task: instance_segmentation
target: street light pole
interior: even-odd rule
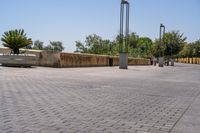
[[[170,46],[171,46],[170,50],[171,48],[171,57],[170,62],[171,60],[171,66],[174,66],[174,62],[173,53],[173,45],[172,42]]]
[[[165,45],[163,43],[165,31],[165,26],[162,24],[160,24],[160,37],[159,35],[160,41],[160,45],[159,58],[159,67],[164,67],[164,51],[162,49],[162,45]]]
[[[129,6],[129,2],[127,0],[123,0],[121,1],[120,16],[120,38],[119,51],[120,55],[119,60],[119,68],[122,69],[128,69],[128,53],[129,37],[129,8],[130,8]]]

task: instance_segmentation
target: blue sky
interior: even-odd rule
[[[47,45],[51,41],[62,41],[65,46],[65,51],[75,51],[75,41],[78,40],[83,41],[87,35],[95,33],[101,36],[105,39],[114,39],[119,31],[119,14],[120,0],[0,0],[0,35],[9,30],[23,28],[28,35],[30,37],[34,40],[41,40]],[[185,34],[188,38],[187,42],[191,42],[200,39],[200,0],[129,0],[131,6],[130,9],[130,31],[136,33],[141,36],[147,36],[154,40],[154,39],[158,37],[160,23],[163,23],[166,27],[166,31],[179,30]]]

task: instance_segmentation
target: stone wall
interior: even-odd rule
[[[82,54],[66,53],[60,53],[60,67],[82,67],[99,66],[107,66],[108,64],[108,56],[94,55],[86,54]]]
[[[145,59],[135,58],[129,58],[128,63],[130,65],[150,65],[151,64],[149,59]]]
[[[36,64],[37,66],[52,67],[59,67],[63,68],[70,67],[87,67],[106,66],[111,66],[109,65],[115,66],[119,65],[119,57],[113,56],[100,55],[86,54],[69,53],[61,52],[46,51],[34,50],[26,50],[26,52],[28,54],[35,54],[37,58],[37,62]],[[129,58],[128,62],[130,66],[131,65],[150,65],[150,60],[148,59],[143,59]],[[9,49],[1,48],[0,49],[0,53],[10,53],[10,51]],[[21,51],[25,51],[25,50],[21,50]]]
[[[81,54],[65,53],[61,53],[60,56],[60,67],[83,67],[100,66],[107,66],[111,65],[112,64],[112,66],[118,66],[119,64],[119,57],[111,56],[95,55],[85,54]],[[148,59],[143,59],[129,58],[128,63],[130,65],[150,65],[150,60]],[[110,64],[110,60],[112,63]]]
[[[0,48],[0,53],[6,54],[10,54],[11,50],[6,48]]]
[[[181,63],[195,64],[200,64],[200,58],[192,57],[194,58],[178,58],[174,61]]]

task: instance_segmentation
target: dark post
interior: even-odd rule
[[[129,37],[129,2],[127,0],[123,0],[121,1],[120,16],[120,38],[119,53],[120,53],[119,66],[120,69],[127,69],[128,67],[128,53]]]

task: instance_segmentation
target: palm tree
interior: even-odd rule
[[[25,34],[23,29],[16,30],[18,29],[15,30],[11,30],[3,33],[5,34],[1,35],[3,36],[1,39],[2,43],[3,41],[3,46],[7,47],[11,49],[11,53],[13,52],[15,54],[19,54],[19,49],[27,46],[32,44],[32,39],[26,37],[26,32]]]

